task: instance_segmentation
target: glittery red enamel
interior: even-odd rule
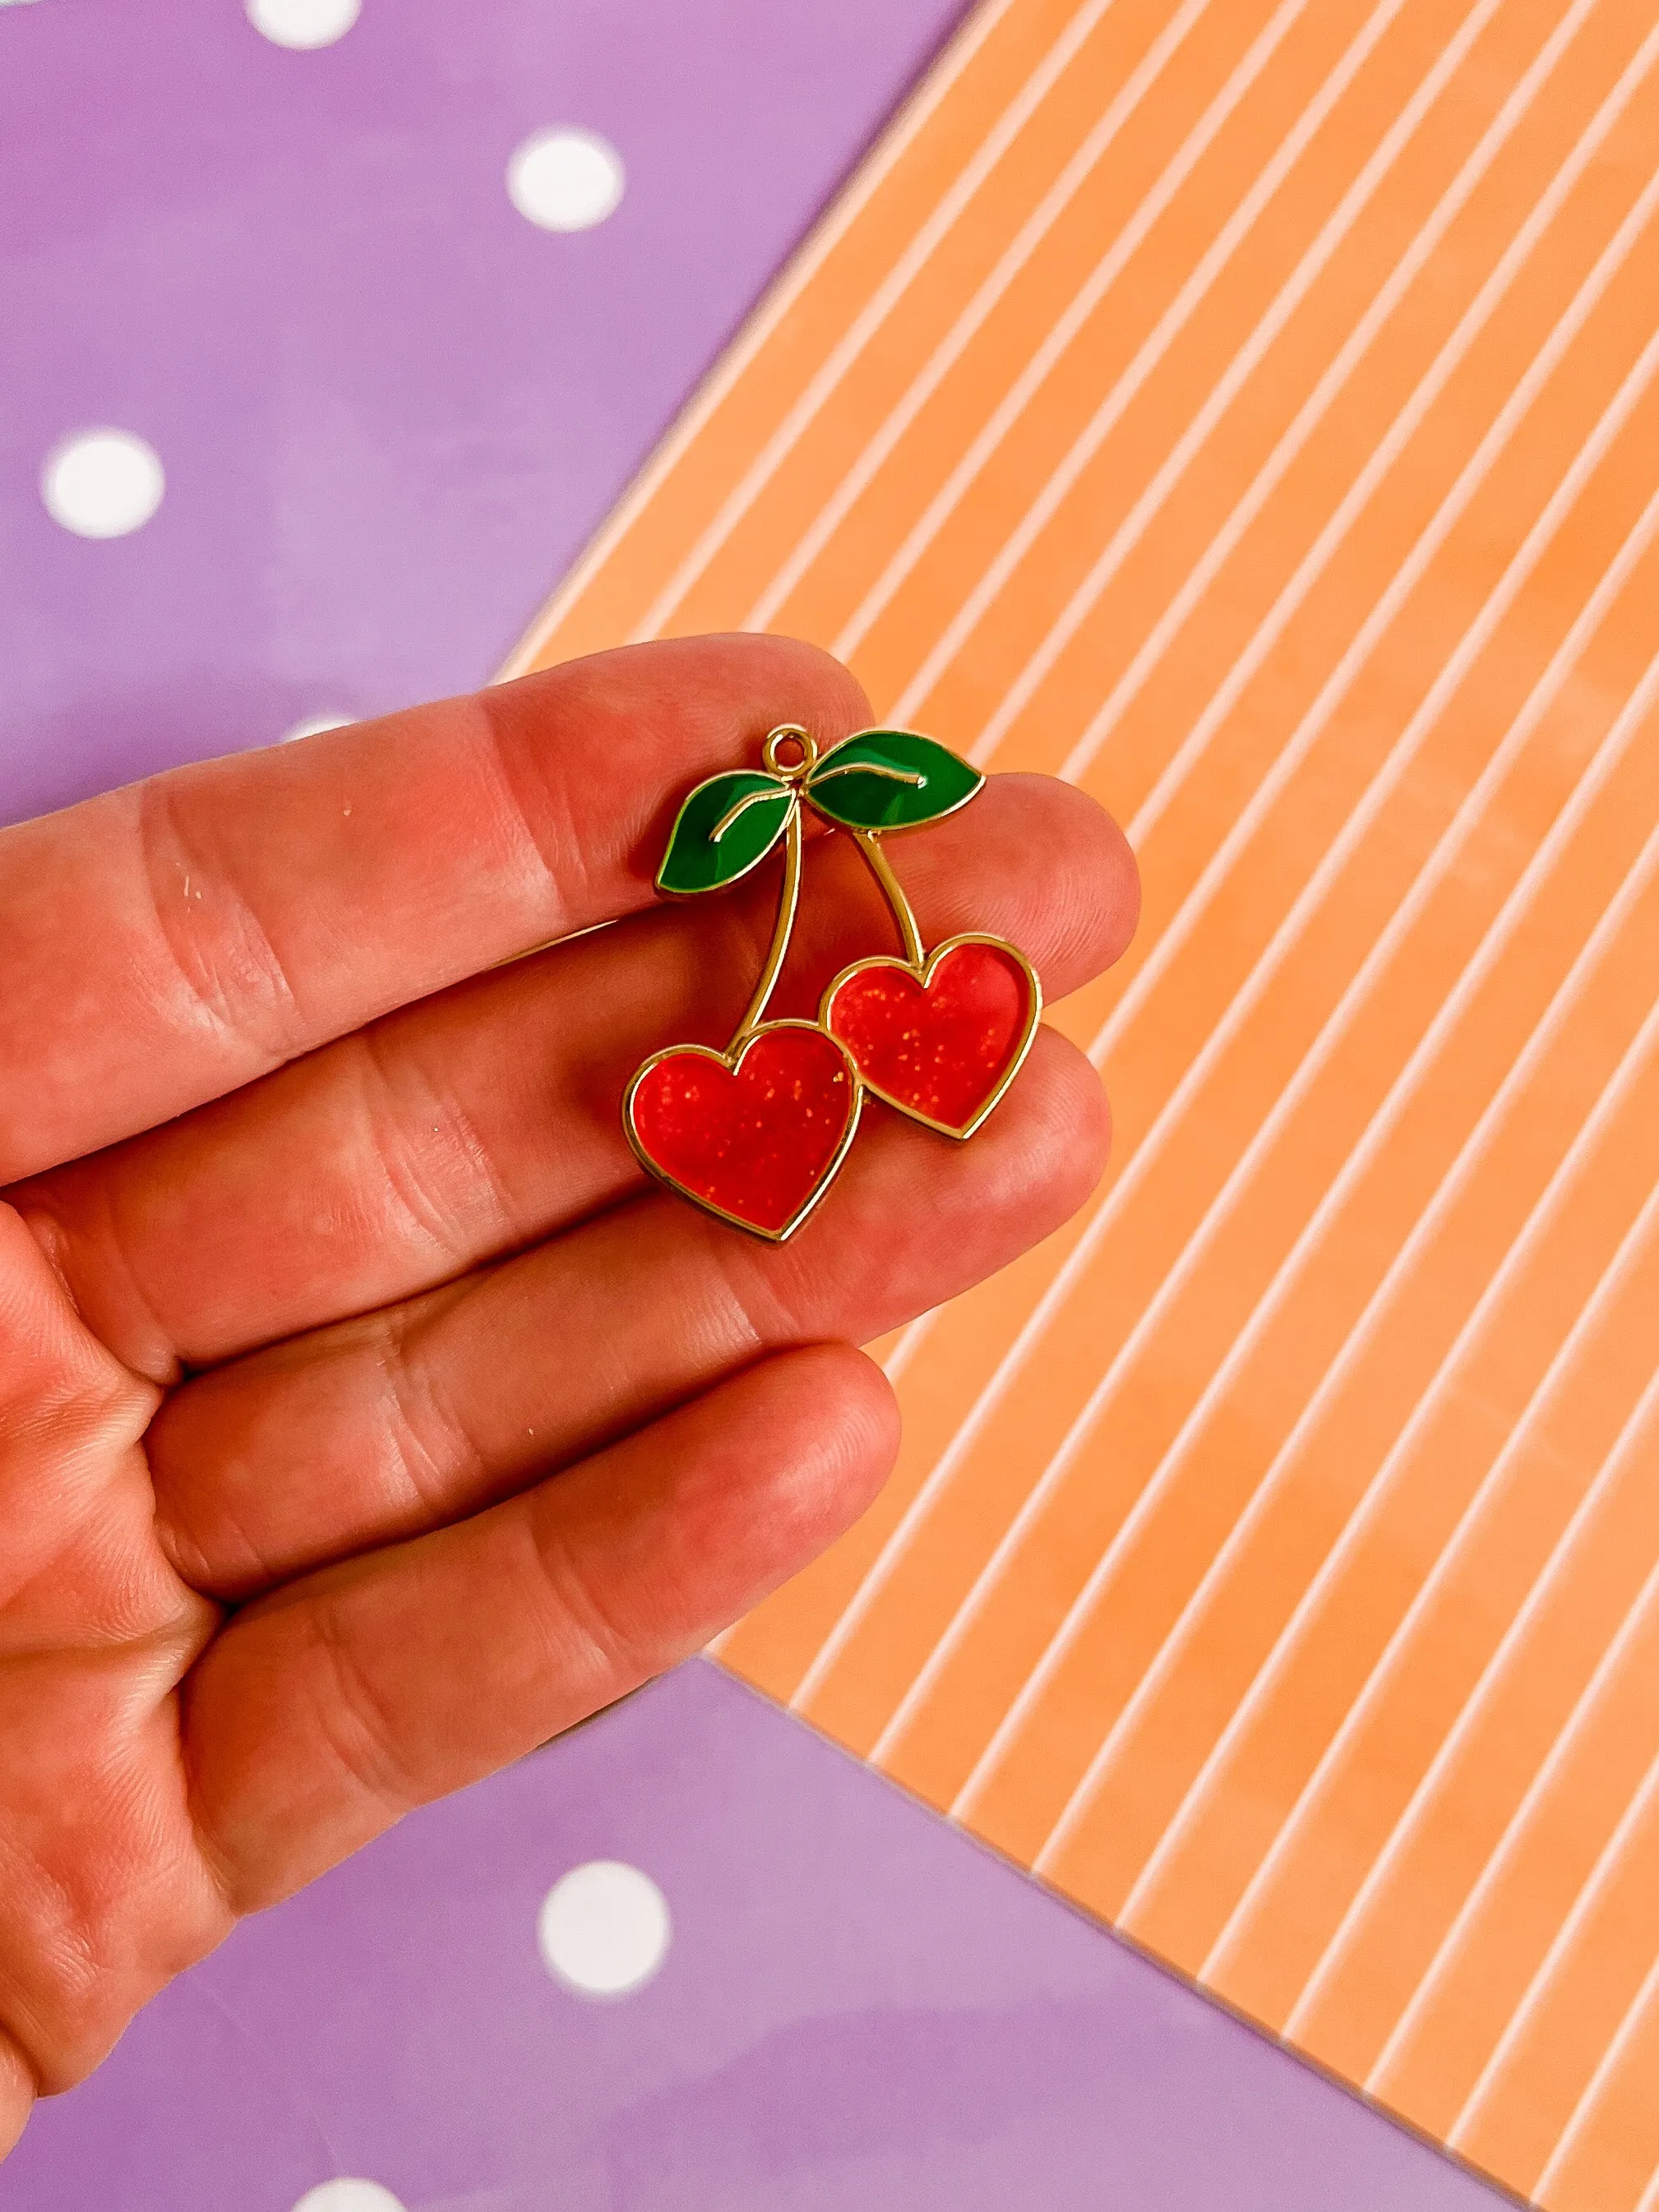
[[[901,962],[882,962],[854,973],[836,991],[827,1013],[830,1029],[847,1045],[866,1082],[892,1099],[957,1132],[968,1127],[1001,1080],[1019,1049],[1030,1013],[1030,986],[1020,963],[994,945],[970,942],[948,950],[940,957],[927,987]]]
[[[649,1158],[685,1188],[757,1228],[778,1234],[797,1217],[833,1164],[854,1107],[854,1091],[843,1054],[821,1030],[805,1027],[783,1027],[758,1033],[733,1073],[714,1056],[691,1048],[665,1055],[642,1079],[633,1095],[632,1116],[636,1138]]]

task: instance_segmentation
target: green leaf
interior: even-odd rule
[[[665,893],[688,896],[726,886],[738,880],[768,855],[783,832],[796,799],[792,784],[762,771],[731,771],[713,777],[694,789],[680,809],[655,882]]]
[[[831,819],[850,828],[882,830],[915,826],[937,820],[969,801],[983,784],[983,776],[959,757],[928,738],[902,730],[869,730],[848,738],[820,759],[806,782],[806,793],[814,807]]]

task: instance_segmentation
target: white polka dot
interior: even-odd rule
[[[563,1876],[545,1898],[538,1922],[540,1947],[547,1967],[565,1986],[586,1995],[614,1996],[639,1988],[659,1970],[669,1947],[671,1926],[667,1903],[653,1881],[633,1866],[616,1861],[595,1861],[577,1867]]]
[[[573,232],[593,227],[612,214],[623,198],[625,179],[621,156],[605,139],[587,131],[565,128],[544,131],[524,142],[513,155],[507,171],[508,191],[514,205],[529,221],[551,231]]]
[[[336,42],[354,27],[359,16],[362,0],[246,0],[247,15],[256,29],[274,43],[288,48],[304,50],[319,48]]]
[[[354,717],[327,714],[323,714],[306,719],[297,723],[283,733],[280,742],[288,743],[350,726]]]
[[[49,514],[64,528],[87,538],[108,538],[127,534],[149,521],[161,504],[166,483],[161,462],[153,448],[142,438],[120,429],[101,428],[82,432],[64,441],[48,456],[41,474],[40,492]]]
[[[405,2212],[401,2202],[388,2190],[371,2180],[343,2178],[323,2183],[307,2191],[294,2208],[294,2212]]]

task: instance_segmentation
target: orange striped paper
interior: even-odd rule
[[[1075,1898],[1511,2185],[1560,2212],[1659,2212],[1659,12],[1638,0],[988,0],[801,253],[524,646],[522,668],[629,638],[747,626],[811,635],[849,658],[885,717],[934,730],[991,767],[1049,769],[1085,784],[1127,821],[1146,878],[1146,918],[1132,957],[1057,1015],[1107,1073],[1120,1130],[1114,1172],[1085,1216],[1036,1254],[884,1347],[908,1417],[903,1461],[884,1498],[831,1553],[725,1640],[726,1662]]]

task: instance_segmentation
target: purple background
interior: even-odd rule
[[[374,713],[486,681],[803,232],[961,12],[961,0],[367,0],[359,24],[332,47],[286,52],[252,31],[238,0],[39,0],[0,9],[0,821],[16,818],[181,760],[274,740],[307,716]],[[106,424],[137,432],[158,449],[168,475],[161,513],[131,538],[85,542],[50,521],[37,495],[42,459],[67,433]],[[622,154],[629,185],[618,212],[588,233],[550,234],[518,215],[504,189],[508,155],[532,131],[568,123],[599,131]]]
[[[253,1923],[155,2003],[88,2085],[38,2111],[0,2182],[5,2212],[288,2212],[306,2189],[339,2172],[380,2181],[416,2212],[1497,2212],[1494,2193],[1079,1916],[1041,1888],[708,1664],[696,1662],[489,1784],[421,1813],[298,1898]],[[542,1896],[571,1865],[614,1856],[645,1868],[668,1896],[674,1937],[657,1978],[633,1995],[596,2002],[565,1993],[541,1966],[534,1926]]]

